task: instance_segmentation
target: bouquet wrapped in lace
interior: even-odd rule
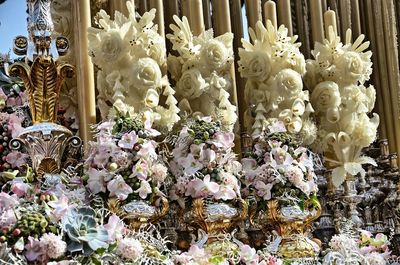
[[[88,36],[90,49],[89,53],[94,64],[98,66],[97,81],[98,93],[97,102],[103,119],[107,117],[112,110],[111,106],[124,107],[132,112],[148,112],[152,123],[154,122],[157,128],[170,129],[179,120],[177,102],[174,96],[175,91],[169,85],[167,77],[162,73],[166,66],[166,59],[165,40],[157,32],[157,26],[153,22],[156,10],[152,9],[137,20],[133,1],[127,1],[126,3],[129,14],[128,18],[119,12],[115,12],[115,19],[111,20],[109,15],[102,9],[98,14],[97,24],[100,28],[89,28]]]
[[[299,49],[300,43],[296,43],[297,36],[292,37],[288,36],[288,30],[282,25],[276,30],[269,20],[266,29],[260,21],[256,25],[255,29],[249,29],[250,36],[253,42],[252,44],[242,38],[243,48],[239,49],[239,71],[242,77],[247,79],[245,90],[245,100],[250,108],[246,112],[247,126],[252,132],[252,137],[258,137],[267,126],[277,120],[283,121],[287,129],[291,133],[302,133],[303,143],[307,145],[313,142],[316,136],[316,127],[312,120],[309,119],[309,114],[314,111],[309,102],[309,96],[308,91],[303,91],[302,77],[305,73],[305,60]]]
[[[172,49],[178,52],[179,56],[168,55],[168,69],[173,79],[176,83],[176,89],[180,110],[189,114],[199,112],[206,116],[210,116],[221,121],[221,125],[228,131],[232,131],[235,123],[237,119],[236,108],[229,100],[229,96],[232,91],[232,80],[230,71],[233,61],[233,50],[232,45],[233,37],[233,33],[226,33],[217,37],[213,37],[213,30],[211,29],[197,36],[193,36],[187,18],[183,17],[181,21],[177,16],[173,16],[177,25],[170,25],[174,34],[167,34],[167,38],[169,38],[173,45]]]
[[[346,180],[346,176],[365,175],[365,171],[361,165],[366,164],[376,165],[373,159],[361,155],[362,149],[370,145],[376,138],[376,134],[379,123],[379,116],[375,113],[370,115],[375,103],[376,92],[372,85],[366,87],[365,83],[369,78],[372,72],[371,51],[366,51],[370,42],[363,42],[365,35],[360,35],[352,44],[351,39],[351,30],[347,30],[345,44],[338,38],[331,28],[328,38],[322,43],[316,43],[315,48],[312,52],[314,59],[307,61],[307,85],[312,92],[311,101],[315,109],[315,115],[319,125],[318,137],[314,146],[316,151],[325,152],[326,160],[331,164],[333,185],[338,186]]]
[[[241,169],[240,163],[235,159],[235,155],[232,149],[234,145],[234,133],[223,131],[219,121],[214,121],[209,117],[204,117],[191,120],[183,127],[175,141],[173,152],[174,159],[169,163],[171,171],[175,177],[175,182],[170,191],[170,199],[178,201],[183,208],[185,202],[188,198],[193,199],[199,198],[219,200],[231,200],[240,197],[239,173]]]

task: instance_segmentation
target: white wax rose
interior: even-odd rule
[[[298,95],[301,91],[303,87],[302,79],[301,75],[297,72],[291,69],[283,69],[276,75],[275,79],[277,87],[279,94],[283,94],[286,98],[290,98]]]
[[[206,86],[206,83],[204,79],[198,69],[194,68],[184,72],[178,82],[176,92],[177,90],[178,95],[189,100],[197,98],[202,95]]]
[[[165,47],[160,44],[152,44],[147,50],[147,56],[148,56],[153,59],[159,64],[157,65],[163,65],[166,61],[166,52]]]
[[[253,81],[262,82],[269,78],[271,71],[271,61],[269,56],[267,53],[260,51],[254,51],[250,52],[244,50],[240,51],[239,71],[243,78],[247,78]]]
[[[346,84],[349,84],[354,83],[358,81],[361,81],[362,75],[364,72],[365,67],[363,62],[358,52],[349,51],[342,54],[336,58],[335,57],[334,63],[336,67],[340,72],[339,76],[342,82]]]
[[[363,147],[369,146],[376,138],[377,130],[379,123],[379,116],[375,113],[374,113],[372,118],[369,118],[367,114],[363,113],[358,115],[358,118],[354,127],[354,129],[352,133],[353,144],[356,145]]]
[[[228,64],[227,63],[230,57],[229,51],[222,42],[219,41],[215,39],[212,39],[205,43],[200,52],[200,59],[204,66],[205,65],[207,69],[212,70],[222,70],[220,69],[228,66]],[[210,66],[213,69],[209,69]]]
[[[329,81],[325,81],[320,83],[314,88],[314,89],[311,96],[311,102],[316,111],[322,112],[326,112],[328,109],[338,107],[341,103],[341,99],[338,86],[335,82]]]
[[[162,76],[160,68],[156,61],[150,58],[141,58],[135,62],[134,62],[132,70],[132,82],[131,80],[132,85],[140,90],[146,90],[150,88],[156,89],[161,86],[161,81]]]
[[[144,100],[146,106],[150,108],[154,108],[154,107],[158,106],[159,100],[159,95],[156,90],[152,89],[148,89]]]
[[[122,38],[120,34],[117,30],[113,29],[112,29],[107,32],[103,34],[102,35],[100,46],[98,50],[96,48],[95,52],[95,56],[99,56],[104,62],[108,63],[112,63],[116,62],[122,58],[122,56],[126,55],[125,51],[128,47],[126,43],[124,43]]]

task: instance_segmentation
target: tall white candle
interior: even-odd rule
[[[268,0],[270,1],[265,2],[264,7],[265,25],[267,25],[267,21],[270,20],[273,26],[277,29],[277,14],[276,5],[274,1]]]

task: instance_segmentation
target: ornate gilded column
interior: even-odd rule
[[[65,161],[65,155],[66,151],[74,156],[81,143],[79,138],[73,136],[71,132],[66,128],[55,123],[57,119],[60,91],[65,78],[69,78],[73,76],[74,72],[74,68],[68,64],[57,62],[58,57],[64,55],[68,51],[69,43],[67,39],[61,36],[53,39],[52,34],[54,27],[50,13],[50,8],[51,0],[27,0],[28,8],[28,27],[29,37],[20,36],[16,37],[14,45],[14,52],[18,55],[26,55],[26,63],[20,62],[13,64],[10,68],[10,74],[13,76],[19,76],[24,82],[25,90],[28,95],[33,125],[23,130],[18,137],[10,142],[11,148],[16,149],[24,149],[30,155],[34,172],[40,177],[46,173],[55,174],[60,172]]]

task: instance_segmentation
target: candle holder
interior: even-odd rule
[[[67,161],[66,150],[69,155],[76,155],[81,146],[82,142],[78,137],[73,136],[72,132],[63,126],[56,124],[60,91],[65,78],[71,78],[74,74],[74,69],[71,65],[57,62],[58,56],[67,54],[69,45],[68,40],[63,37],[53,39],[51,35],[54,28],[50,12],[51,0],[28,0],[28,26],[29,38],[22,36],[16,37],[14,43],[14,52],[18,55],[26,55],[26,62],[18,62],[12,65],[9,70],[11,76],[19,76],[22,80],[29,98],[29,106],[31,113],[33,125],[23,130],[18,137],[10,142],[10,147],[15,150],[25,149],[32,159],[32,166],[35,173],[39,177],[47,173],[56,174],[60,172],[63,167],[63,163]]]

